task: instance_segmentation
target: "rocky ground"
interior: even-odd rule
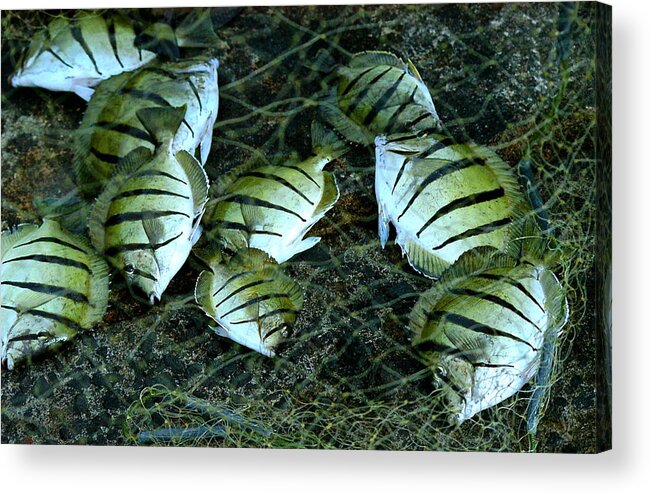
[[[110,306],[104,321],[55,354],[10,372],[2,370],[2,442],[7,443],[126,444],[139,431],[166,424],[147,412],[138,399],[145,388],[166,389],[178,396],[192,395],[213,404],[225,404],[278,430],[275,441],[241,437],[208,442],[212,445],[301,446],[520,451],[529,449],[522,414],[526,408],[527,392],[457,428],[449,427],[430,395],[427,379],[413,377],[424,369],[409,348],[406,318],[416,298],[430,283],[410,270],[395,244],[381,251],[376,234],[377,214],[373,188],[373,155],[360,146],[331,165],[342,193],[338,204],[310,233],[323,237],[319,246],[289,261],[285,269],[305,290],[305,302],[295,336],[278,359],[270,360],[211,333],[206,318],[188,301],[197,273],[189,263],[173,281],[161,305],[150,309],[132,300],[118,275],[113,276]],[[326,49],[340,63],[352,53],[372,49],[389,50],[413,61],[430,89],[440,116],[454,136],[493,146],[514,168],[529,146],[543,197],[550,198],[550,219],[568,256],[559,273],[567,286],[572,316],[558,350],[557,370],[546,414],[539,428],[539,452],[596,452],[601,446],[597,438],[596,377],[601,368],[596,359],[593,259],[594,187],[594,7],[582,3],[569,36],[562,38],[570,50],[565,63],[557,59],[559,12],[556,4],[455,5],[245,8],[218,30],[220,41],[213,51],[220,59],[221,102],[207,172],[214,181],[226,170],[257,156],[308,155],[310,122],[317,117],[316,104],[331,80],[319,64],[318,50]],[[77,96],[7,86],[17,51],[52,14],[2,11],[2,227],[38,220],[33,199],[62,196],[74,189],[71,138],[86,106]],[[157,11],[133,11],[134,16],[149,20],[162,14]]]

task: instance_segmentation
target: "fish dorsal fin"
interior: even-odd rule
[[[219,41],[214,31],[210,9],[206,9],[193,9],[178,26],[175,31],[176,39],[179,47],[189,47],[193,48],[212,47]]]
[[[333,90],[330,96],[320,102],[319,109],[320,113],[323,119],[331,125],[345,138],[353,142],[368,145],[373,144],[374,136],[370,134],[360,127],[341,111],[337,104],[336,95],[336,90]]]
[[[275,271],[279,265],[265,252],[255,248],[247,248],[239,251],[229,262],[229,266],[233,266],[236,270],[243,269],[257,271]]]
[[[515,267],[518,262],[513,258],[492,247],[486,246],[481,246],[465,252],[457,259],[455,263],[444,272],[439,281],[442,286],[447,289],[472,276],[492,268]]]
[[[141,123],[159,144],[173,139],[173,138],[184,119],[186,111],[186,104],[179,107],[156,107],[144,108],[137,111],[136,114]]]
[[[323,190],[321,199],[315,210],[314,215],[317,216],[325,214],[328,210],[332,208],[339,198],[340,194],[335,176],[329,172],[323,172]]]
[[[399,239],[396,241],[401,245],[403,252],[407,254],[408,261],[415,270],[432,279],[438,279],[441,274],[450,264],[441,259],[430,251],[423,247],[416,240],[407,239],[403,241]]]
[[[58,238],[67,237],[69,242],[74,244],[84,250],[84,254],[94,254],[95,250],[89,240],[83,235],[70,232],[58,219],[44,218],[42,227],[41,228],[41,233],[45,236],[53,236]]]
[[[199,214],[204,208],[208,198],[209,181],[205,171],[199,162],[184,149],[176,153],[176,158],[183,169],[189,181],[191,187],[193,199],[193,205],[195,214]]]
[[[196,302],[209,317],[216,318],[216,315],[213,308],[212,294],[215,275],[213,272],[206,270],[201,272],[197,279],[195,287],[194,296]]]
[[[297,282],[286,275],[279,270],[277,270],[274,275],[277,288],[279,291],[287,294],[289,299],[289,303],[294,310],[300,310],[303,305],[303,293]]]
[[[39,226],[34,224],[22,224],[11,230],[2,232],[1,239],[1,255],[3,259],[8,251],[16,244],[30,235],[39,229]]]
[[[88,328],[101,321],[107,309],[110,290],[109,287],[109,268],[107,262],[99,255],[94,251],[89,252],[89,265],[92,273],[90,277],[89,290],[89,309],[85,315],[84,320],[79,324],[84,328]]]
[[[311,131],[312,149],[314,154],[320,156],[327,158],[329,162],[341,156],[350,150],[350,148],[346,142],[339,138],[335,132],[325,127],[317,121],[313,121],[311,127]]]
[[[540,279],[545,295],[545,308],[551,320],[550,326],[548,330],[551,330],[554,337],[558,335],[568,320],[569,316],[569,309],[567,299],[563,288],[556,276],[550,271],[545,268],[541,274]]]
[[[97,198],[92,206],[89,214],[88,223],[89,234],[93,247],[103,254],[105,243],[105,229],[104,224],[107,218],[108,212],[113,198],[135,171],[148,162],[152,156],[151,151],[143,147],[139,147],[124,157],[118,169],[105,186],[103,190]]]
[[[365,51],[353,55],[348,65],[352,68],[374,67],[380,65],[392,66],[404,70],[407,68],[406,64],[398,57],[392,53],[384,51]]]

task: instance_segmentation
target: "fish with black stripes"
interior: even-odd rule
[[[326,165],[346,152],[349,148],[333,132],[314,122],[312,126],[312,141],[313,155],[307,159],[299,162],[291,161],[281,161],[277,164],[244,169],[237,169],[221,179],[217,184],[214,199],[209,200],[203,220],[206,239],[209,245],[202,257],[212,261],[223,252],[235,252],[239,249],[249,247],[263,250],[281,264],[295,255],[312,247],[320,241],[319,237],[304,238],[307,233],[334,205],[338,199],[339,192],[334,174],[323,170]]]
[[[392,53],[379,51],[369,51],[355,54],[347,65],[338,67],[336,71],[338,78],[337,88],[321,106],[323,117],[344,136],[354,142],[371,145],[378,134],[390,135],[395,133],[440,131],[441,123],[429,91],[416,68],[411,61],[404,62]]]
[[[522,226],[521,219],[530,209],[509,166],[493,151],[473,143],[457,143],[451,138],[437,135],[421,136],[399,134],[388,137],[378,136],[376,143],[375,191],[379,209],[379,236],[383,249],[388,239],[390,222],[395,228],[397,242],[413,268],[425,276],[436,279],[441,273],[466,251],[479,246],[489,246],[513,255],[517,255],[514,239],[520,234]]]
[[[169,283],[185,262],[193,245],[201,233],[200,220],[207,200],[208,179],[204,170],[196,159],[185,150],[175,151],[173,144],[174,136],[184,117],[185,107],[175,108],[146,108],[138,111],[137,116],[148,131],[161,143],[152,154],[148,148],[140,147],[130,153],[94,203],[89,216],[89,230],[92,243],[124,276],[131,292],[136,298],[152,304],[159,300]]]
[[[293,333],[295,322],[303,303],[302,291],[297,283],[282,273],[278,265],[265,253],[256,249],[243,249],[225,262],[212,264],[211,269],[203,271],[198,278],[195,289],[195,299],[204,312],[219,324],[212,328],[217,335],[225,337],[267,356],[272,357],[276,355],[278,345]]]
[[[122,74],[103,82],[92,97],[76,135],[75,150],[75,168],[78,186],[82,195],[89,197],[95,196],[126,155],[137,147],[144,147],[153,151],[158,142],[137,117],[138,110],[153,107],[167,108],[185,105],[187,109],[181,125],[174,136],[173,147],[175,151],[184,150],[198,157],[203,165],[206,161],[212,142],[212,130],[218,114],[218,80],[217,71],[219,64],[217,59],[198,58],[176,62],[150,65],[135,72]]]
[[[86,101],[90,99],[97,84],[115,75],[135,70],[157,58],[175,59],[180,56],[179,47],[212,47],[216,40],[208,10],[194,10],[174,30],[169,24],[158,22],[145,27],[121,15],[104,16],[88,12],[81,12],[72,18],[56,17],[47,26],[37,33],[24,53],[10,82],[13,87],[39,87],[54,91],[74,92]]]
[[[433,371],[434,380],[451,415],[460,423],[516,394],[538,371],[546,342],[557,338],[568,319],[569,311],[563,288],[556,276],[540,261],[517,261],[492,249],[481,248],[464,254],[441,278],[430,290],[421,295],[410,316],[410,327],[414,335],[412,343]]]
[[[108,266],[103,258],[95,252],[87,240],[64,229],[54,220],[44,219],[42,225],[21,225],[15,231],[2,232],[1,315],[2,339],[1,362],[10,370],[23,361],[27,361],[74,338],[78,332],[91,328],[102,319],[107,307],[109,292],[109,275]]]

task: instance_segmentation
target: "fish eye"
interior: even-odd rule
[[[131,264],[126,264],[124,268],[124,272],[127,274],[133,274],[135,271],[135,267]]]
[[[438,378],[443,379],[445,378],[447,373],[445,369],[442,367],[440,366],[435,369],[435,374]]]

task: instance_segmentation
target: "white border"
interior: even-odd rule
[[[612,0],[614,23],[614,257],[614,451],[596,456],[487,454],[349,452],[192,449],[149,449],[106,447],[19,446],[5,445],[0,447],[0,487],[5,491],[94,491],[178,491],[194,493],[200,491],[291,491],[296,487],[311,491],[433,491],[445,493],[485,492],[614,491],[643,491],[635,485],[649,484],[649,424],[651,383],[651,350],[648,287],[651,276],[649,196],[651,192],[651,154],[649,150],[649,50],[651,46],[648,3],[641,0]],[[263,1],[160,1],[49,1],[23,0],[10,5],[3,1],[3,8],[60,8],[109,7],[205,5],[284,5],[358,3],[388,3],[361,1],[349,2]]]

